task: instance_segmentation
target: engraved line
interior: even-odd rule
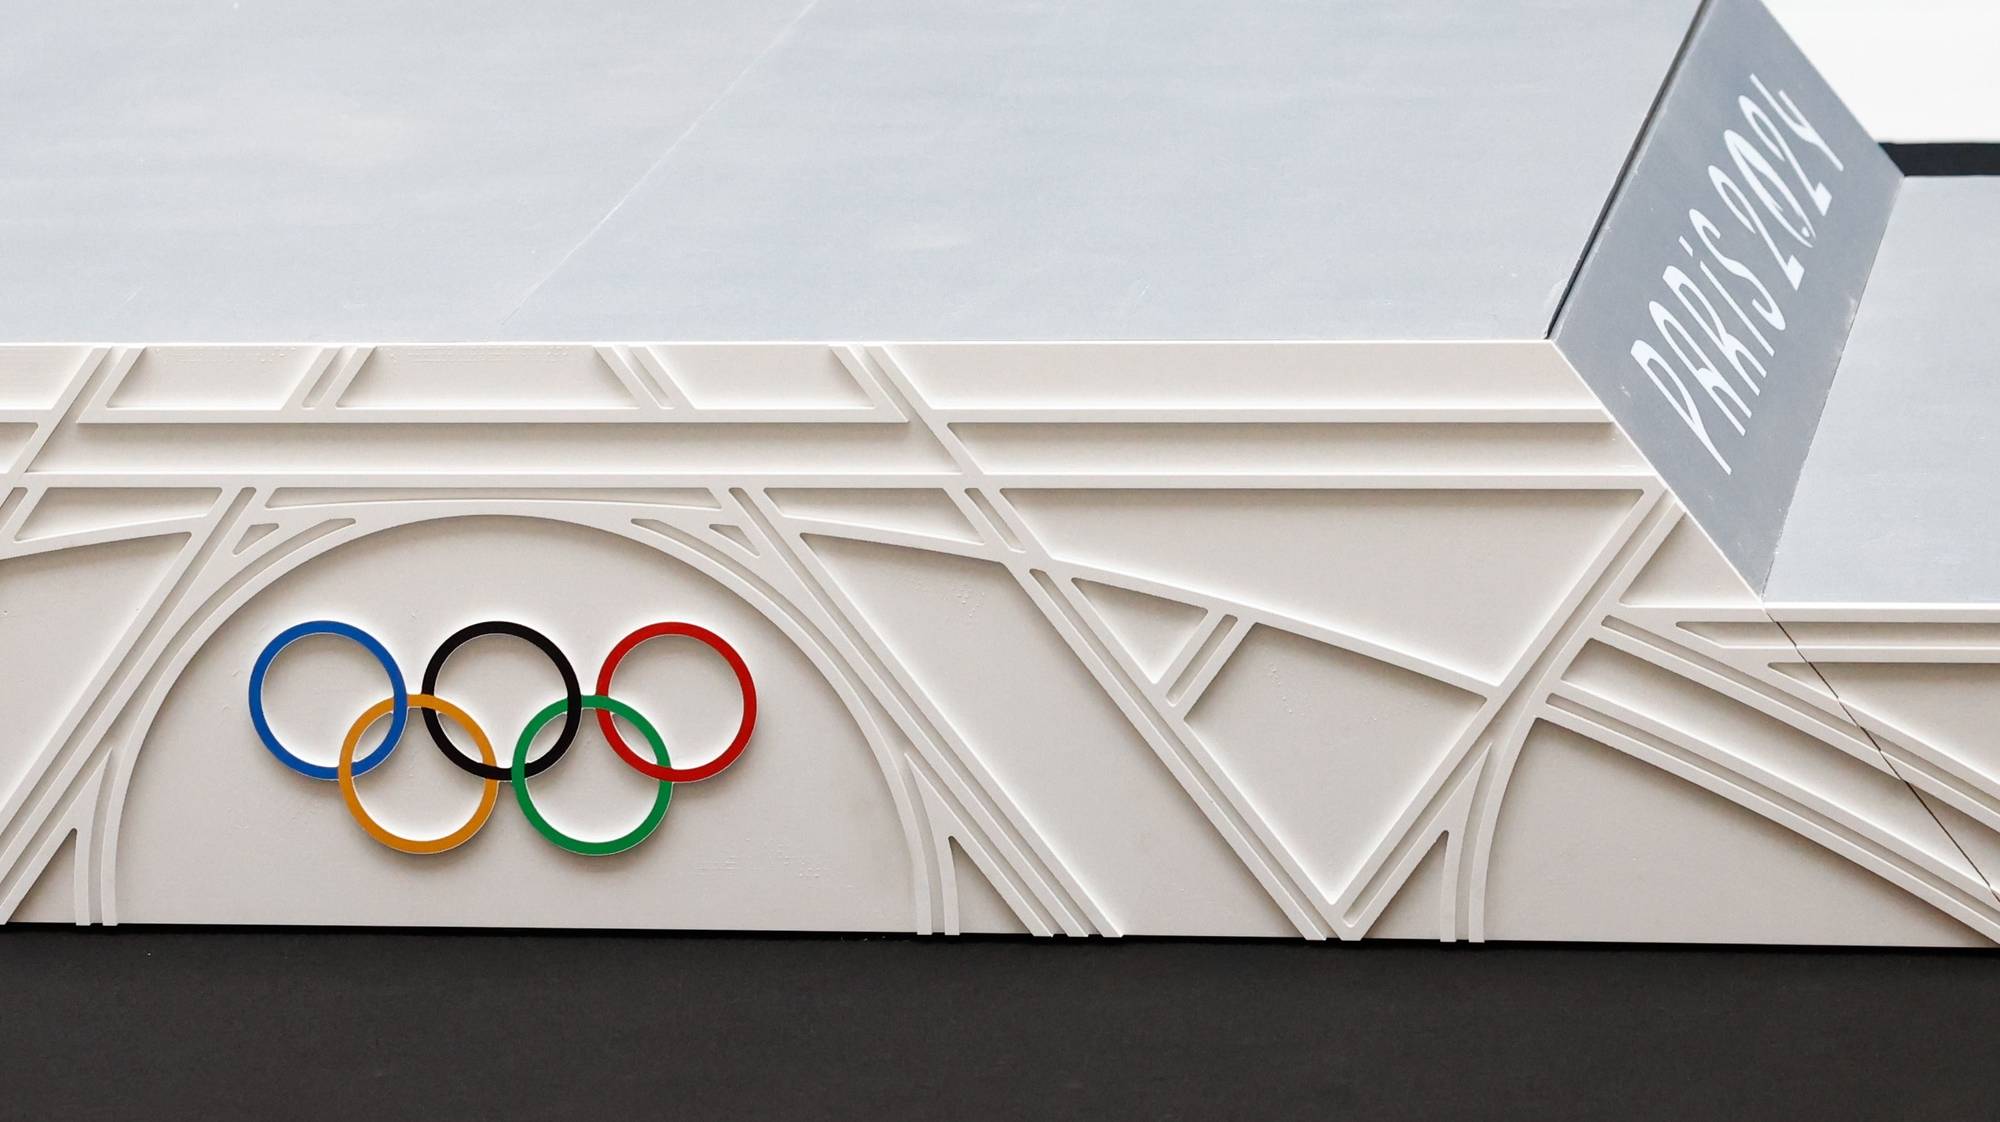
[[[374,349],[371,345],[342,348],[337,361],[328,376],[303,403],[308,410],[328,409],[339,411],[340,403],[359,374],[372,357]]]
[[[0,878],[0,924],[9,920],[27,895],[47,872],[48,867],[64,843],[74,836],[77,840],[73,858],[72,881],[72,906],[74,921],[79,925],[88,923],[88,895],[77,891],[81,870],[86,870],[84,851],[87,845],[81,833],[79,809],[86,791],[95,794],[91,779],[76,785],[31,840],[17,872]]]
[[[1024,586],[1084,665],[1242,863],[1305,938],[1324,939],[1329,932],[1314,913],[1308,891],[1281,873],[1282,865],[1258,847],[1259,835],[1243,821],[1243,814],[1177,734],[1172,722],[1148,703],[1142,689],[1077,603],[1082,594],[1072,586],[1063,589],[1043,570],[1029,568]]]
[[[1246,621],[1225,614],[1189,661],[1182,674],[1167,691],[1167,700],[1174,709],[1184,711],[1191,710],[1219,672],[1250,632],[1252,625]]]
[[[633,361],[629,346],[602,345],[593,349],[599,360],[610,370],[626,391],[633,408],[641,410],[660,410],[668,408],[669,404],[657,385],[641,372]]]
[[[1150,677],[1155,685],[1178,682],[1185,673],[1189,664],[1204,651],[1208,649],[1214,633],[1223,626],[1225,620],[1232,618],[1232,613],[1210,607],[1203,609],[1203,617],[1183,641],[1174,656],[1158,674]]]
[[[1615,612],[1603,620],[1595,640],[1754,709],[1839,750],[1873,768],[1890,774],[1877,748],[1862,739],[1860,725],[1850,722],[1845,729],[1828,714],[1790,695],[1778,693],[1735,668],[1619,618]]]
[[[824,651],[862,696],[870,697],[875,705],[909,737],[934,748],[940,738],[923,713],[910,710],[892,693],[896,685],[876,659],[875,653],[849,636],[846,641],[854,656],[838,657],[822,628],[808,621],[795,606],[760,578],[743,569],[740,579],[759,591],[797,623]],[[1085,933],[1076,916],[1066,910],[1052,885],[1038,879],[1043,875],[1033,867],[1022,848],[1004,836],[994,818],[982,807],[973,809],[983,827],[1013,851],[1009,862],[1030,890],[1040,897],[1046,896],[1052,920],[1076,935]],[[744,495],[732,495],[746,519],[758,523],[760,531],[773,543],[774,562],[783,565],[837,628],[848,627],[808,577],[789,565],[783,553],[784,543]],[[651,519],[640,519],[634,523],[699,550],[703,547],[686,535]],[[860,680],[859,671],[864,663],[887,693]],[[956,789],[969,786],[964,779],[947,775],[947,783]],[[716,558],[718,564],[728,565],[726,559]]]
[[[1034,936],[1052,936],[1055,930],[1043,913],[1016,884],[1015,874],[991,854],[984,842],[951,804],[950,800],[925,772],[920,758],[905,756],[905,763],[920,792],[932,838],[942,891],[943,920],[947,935],[961,934],[962,917],[959,913],[955,868],[948,848],[955,841]],[[947,817],[952,827],[942,827],[934,821],[935,814]]]
[[[664,355],[657,348],[650,346],[640,346],[632,349],[635,370],[639,371],[664,405],[670,408],[682,410],[693,410],[695,405],[677,381]]]
[[[31,465],[55,432],[70,420],[77,410],[78,402],[83,399],[91,386],[102,379],[110,365],[115,365],[117,351],[110,348],[93,348],[87,352],[83,362],[65,385],[65,389],[52,408],[44,413],[29,438],[15,455],[4,482],[13,483],[29,472]]]
[[[45,820],[50,804],[62,796],[64,788],[93,753],[95,738],[102,735],[123,699],[113,695],[129,694],[128,683],[138,676],[143,657],[167,624],[168,619],[201,576],[201,572],[252,495],[248,489],[237,494],[219,499],[208,526],[182,550],[183,561],[168,573],[171,584],[152,610],[138,618],[117,651],[107,660],[108,672],[101,667],[94,684],[58,729],[50,749],[38,754],[1,809],[0,836],[0,870],[11,870],[25,842],[23,823]],[[32,798],[35,811],[22,813]]]
[[[112,773],[111,792],[104,798],[109,813],[101,822],[101,868],[96,889],[103,923],[116,924],[114,863],[116,843],[133,764],[167,691],[214,628],[208,621],[228,607],[233,599],[260,590],[257,581],[288,557],[300,556],[313,545],[354,524],[352,519],[328,519],[267,547],[253,556],[231,553],[228,560],[235,566],[179,624],[149,663],[146,672],[119,703],[119,712],[106,722],[88,750],[93,758],[101,756],[118,762]],[[113,742],[110,735],[127,715],[134,715],[127,736]],[[264,512],[254,504],[245,511]],[[227,535],[218,530],[218,541]]]
[[[15,540],[17,529],[17,523],[13,516],[16,508],[28,493],[27,488],[15,487],[0,495],[0,544]]]
[[[319,347],[281,409],[285,412],[295,412],[307,406],[307,399],[341,353],[341,348],[332,346]]]
[[[908,416],[886,389],[880,376],[870,368],[863,348],[843,345],[832,348],[835,358],[871,403],[871,410],[882,414],[884,419],[900,424],[909,422]]]
[[[1334,923],[1351,926],[1375,909],[1378,898],[1385,907],[1390,886],[1383,879],[1407,848],[1430,840],[1439,829],[1433,823],[1448,810],[1464,776],[1483,771],[1496,727],[1519,703],[1514,696],[1568,628],[1579,626],[1575,620],[1644,525],[1663,492],[1655,482],[1652,489],[1640,491],[1633,505],[1499,683],[1483,694],[1485,701],[1355,875],[1332,904]],[[1458,910],[1460,920],[1467,923],[1469,936],[1476,926],[1471,894]],[[1454,822],[1440,829],[1463,832],[1469,823]]]
[[[1093,925],[1101,926],[1102,916],[1046,844],[1026,824],[1017,808],[991,787],[991,779],[965,746],[923,707],[923,698],[913,683],[906,682],[861,631],[856,614],[847,608],[836,589],[818,573],[806,549],[778,530],[772,519],[783,517],[774,504],[766,510],[767,494],[753,499],[740,489],[732,492],[750,520],[773,545],[773,554],[791,570],[885,691],[882,699],[913,741],[937,755],[937,761],[951,761],[954,766],[939,769],[941,777],[981,820],[980,824],[1000,837],[1002,821],[1017,835],[1009,839],[1023,864],[1031,852],[1047,870],[1046,878],[1031,863],[1020,871],[1038,873],[1031,887],[1075,935],[1085,933],[1081,917],[1071,910],[1061,893],[1065,891]],[[971,800],[974,792],[994,809]]]
[[[1549,697],[1540,715],[1571,731],[1667,771],[1780,824],[1928,902],[1992,940],[2000,941],[2000,924],[1979,887],[1959,886],[1922,860],[1914,860],[1896,848],[1893,837],[1877,837],[1868,826],[1843,823],[1741,773],[1726,761],[1714,759],[1687,745],[1680,744],[1596,710],[1595,697],[1565,684],[1562,694]]]
[[[0,559],[23,557],[93,545],[197,532],[207,520],[206,514],[185,516],[140,522],[28,539],[0,537]]]
[[[1258,851],[1255,839],[1276,848],[1275,837],[1268,829],[1246,829],[1241,819],[1251,814],[1239,793],[1222,786],[1204,754],[1194,757],[1187,742],[1193,733],[1152,703],[1116,655],[1109,653],[1101,632],[1087,622],[1095,613],[1067,575],[1060,589],[1052,589],[1047,572],[1055,563],[1003,491],[988,491],[984,472],[956,432],[938,419],[890,355],[881,348],[867,352],[885,387],[920,421],[970,481],[963,493],[980,514],[973,523],[990,522],[1001,543],[1014,554],[1026,553],[1041,568],[1029,570],[1012,561],[1005,566],[1071,646],[1074,653],[1179,782],[1183,790],[1299,930],[1309,938],[1325,938],[1326,930],[1300,903],[1309,897],[1302,885],[1287,880],[1278,870],[1295,865],[1288,854],[1278,863]]]
[[[1958,870],[1917,843],[1868,817],[1863,810],[1843,804],[1837,797],[1819,793],[1808,778],[1783,776],[1722,745],[1703,738],[1653,714],[1645,713],[1576,682],[1562,681],[1550,693],[1549,702],[1566,701],[1570,710],[1583,709],[1592,720],[1610,723],[1628,735],[1658,740],[1726,770],[1733,781],[1754,785],[1771,792],[1810,813],[1877,838],[1880,844],[1932,872],[1941,882],[1952,883],[1973,896],[1985,896],[2000,921],[2000,901],[1990,900],[1990,887],[1974,869]],[[1893,776],[1882,777],[1889,783],[1897,782]]]
[[[1471,860],[1464,865],[1461,889],[1465,903],[1461,911],[1470,941],[1484,941],[1485,899],[1493,838],[1505,792],[1538,708],[1600,624],[1680,522],[1683,510],[1662,488],[1643,493],[1614,536],[1614,550],[1591,581],[1589,592],[1561,617],[1561,625],[1550,635],[1514,692],[1504,715],[1496,714],[1499,727],[1473,793],[1471,813],[1475,816],[1468,834]]]
[[[2000,907],[2000,893],[1996,891],[1992,880],[1914,784],[1909,775],[1905,774],[1868,728],[1847,705],[1837,689],[1809,657],[1805,663],[1876,753],[1891,775],[1901,781],[1974,873],[1984,882],[1988,896]],[[1784,623],[1774,620],[1780,630],[1796,649],[1797,643]]]

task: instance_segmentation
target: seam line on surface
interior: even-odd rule
[[[1630,181],[1636,165],[1660,118],[1666,102],[1680,75],[1687,57],[1711,10],[1712,0],[1701,0],[1648,108],[1599,211],[1551,314],[1544,337],[1553,343],[1559,325],[1607,227],[1612,213]]]
[[[1877,752],[1892,775],[1901,781],[1978,878],[1986,885],[1988,893],[2000,905],[2000,892],[1996,890],[1990,877],[1971,856],[1953,832],[1946,826],[1930,803],[1896,765],[1873,733],[1859,718],[1813,660],[1807,658],[1785,624],[1767,611],[1765,616],[1776,624],[1803,664],[1810,668],[1846,717]]]
[[[580,249],[596,236],[621,209],[628,203],[679,147],[764,59],[784,41],[798,24],[817,6],[819,0],[810,0],[774,34],[771,39],[684,128],[611,206],[556,262],[546,273],[533,283],[496,326],[504,326],[558,273],[562,270]]]

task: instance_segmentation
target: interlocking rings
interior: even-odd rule
[[[364,712],[351,727],[343,743],[337,773],[341,794],[350,813],[366,832],[378,842],[403,852],[425,854],[446,852],[467,841],[482,828],[497,803],[498,782],[490,779],[484,783],[480,803],[469,820],[456,830],[440,838],[428,841],[406,838],[392,832],[372,818],[362,805],[353,781],[354,773],[352,759],[355,746],[366,728],[392,708],[391,699],[376,704]],[[430,713],[443,712],[469,731],[487,766],[494,765],[494,752],[484,731],[456,706],[427,694],[409,695],[408,705]]]
[[[674,769],[663,757],[659,765],[650,764],[640,758],[620,736],[612,720],[613,711],[600,709],[598,715],[600,730],[607,741],[628,764],[642,773],[662,781],[693,782],[708,778],[723,771],[741,754],[753,731],[756,717],[756,695],[754,682],[744,662],[733,648],[713,632],[691,623],[662,622],[638,629],[619,641],[604,661],[597,680],[596,694],[608,696],[611,692],[611,682],[619,664],[630,651],[651,639],[675,635],[693,638],[710,647],[726,661],[736,676],[741,695],[742,717],[736,734],[725,750],[709,763],[688,769]]]
[[[420,693],[410,693],[397,663],[379,640],[351,624],[323,620],[301,623],[279,634],[262,650],[253,667],[249,685],[251,719],[261,741],[276,760],[305,776],[336,781],[350,815],[376,842],[405,853],[439,854],[465,843],[482,829],[497,803],[499,783],[510,782],[523,815],[542,837],[570,852],[593,856],[620,853],[645,841],[664,820],[675,783],[710,779],[740,758],[756,724],[756,692],[749,669],[735,649],[711,630],[685,622],[660,622],[637,629],[616,644],[600,668],[596,693],[584,695],[572,664],[549,637],[525,625],[503,620],[482,621],[460,629],[439,645],[426,666]],[[661,734],[639,711],[609,695],[611,680],[625,655],[642,643],[663,636],[684,636],[701,642],[721,656],[736,676],[742,700],[742,719],[730,744],[713,761],[690,768],[675,769]],[[334,767],[311,764],[286,748],[271,729],[263,703],[264,682],[274,660],[290,643],[321,633],[354,640],[378,661],[390,679],[391,695],[369,707],[350,725]],[[532,802],[527,780],[548,770],[567,753],[576,736],[584,710],[596,711],[604,737],[626,763],[658,782],[659,792],[644,819],[625,834],[606,841],[579,839],[554,827]],[[564,682],[564,696],[538,711],[520,732],[510,765],[499,765],[487,734],[464,710],[434,694],[444,663],[463,644],[488,634],[524,639],[549,658]],[[420,711],[432,741],[456,767],[483,780],[480,803],[466,822],[442,837],[422,840],[398,835],[374,819],[362,805],[354,780],[383,763],[400,741],[412,709]],[[644,760],[627,744],[612,721],[621,718],[642,735],[657,762]],[[379,745],[359,760],[354,757],[363,734],[386,714],[391,722]],[[527,758],[536,737],[560,715],[565,720],[551,749],[532,761]],[[479,759],[470,758],[451,738],[438,717],[449,718],[471,737]]]
[[[661,822],[668,808],[674,783],[661,780],[655,802],[644,821],[626,835],[604,842],[589,842],[567,835],[550,824],[533,803],[529,793],[523,761],[535,735],[566,706],[566,702],[557,702],[537,713],[524,728],[517,744],[511,776],[516,799],[525,817],[544,837],[562,848],[584,855],[609,855],[628,849],[645,840]],[[667,750],[655,727],[629,705],[606,696],[590,695],[581,699],[584,707],[596,710],[602,715],[616,714],[632,723],[645,737],[662,767],[671,766]]]
[[[267,749],[285,765],[311,778],[329,780],[336,778],[336,768],[311,764],[288,751],[279,741],[269,725],[263,705],[263,685],[270,666],[280,652],[294,642],[312,635],[325,634],[349,638],[361,645],[380,663],[388,675],[392,689],[392,721],[380,745],[366,757],[352,766],[354,775],[364,774],[384,762],[400,739],[407,721],[409,707],[406,686],[399,668],[385,647],[372,636],[348,624],[324,620],[301,623],[281,633],[266,646],[254,664],[249,685],[251,714],[254,727]]]
[[[554,664],[563,681],[566,693],[564,703],[566,719],[556,741],[544,755],[526,766],[525,774],[530,777],[538,775],[552,766],[567,752],[578,731],[582,711],[580,683],[570,662],[553,641],[540,632],[521,624],[495,620],[472,624],[451,635],[435,651],[426,668],[422,682],[422,692],[434,695],[440,672],[451,654],[471,640],[488,635],[504,635],[522,639],[534,646]],[[423,715],[427,729],[433,741],[449,760],[462,769],[481,778],[504,781],[509,779],[510,769],[469,759],[451,740],[433,711],[425,711]]]

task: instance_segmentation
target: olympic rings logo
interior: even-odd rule
[[[544,838],[567,851],[590,856],[616,854],[642,843],[663,821],[675,783],[700,781],[722,773],[742,755],[756,722],[756,690],[749,669],[735,649],[715,633],[688,622],[659,622],[634,630],[613,646],[599,669],[593,694],[583,694],[574,667],[554,642],[537,630],[512,621],[492,620],[467,625],[442,642],[425,668],[421,692],[410,693],[398,664],[379,640],[361,629],[339,621],[317,620],[294,625],[271,640],[256,659],[248,687],[251,719],[261,742],[280,763],[309,778],[336,781],[349,813],[367,834],[385,846],[407,853],[430,854],[452,850],[477,834],[493,811],[501,782],[509,782],[523,815]],[[613,678],[622,660],[640,644],[665,636],[686,636],[707,645],[731,667],[741,692],[741,720],[731,743],[713,760],[691,768],[675,768],[658,730],[634,708],[611,696]],[[312,635],[332,635],[352,640],[374,657],[389,678],[390,696],[370,706],[350,726],[333,767],[309,763],[286,748],[272,730],[263,705],[264,681],[278,655],[291,644]],[[532,801],[528,780],[555,765],[571,748],[585,710],[594,711],[602,736],[625,763],[659,783],[656,799],[643,821],[622,836],[606,841],[590,841],[567,835],[548,822]],[[528,642],[552,662],[563,680],[565,695],[535,713],[518,734],[511,766],[499,766],[486,732],[461,708],[435,695],[444,663],[464,644],[490,634]],[[362,806],[354,780],[381,765],[401,742],[412,709],[420,711],[430,740],[456,767],[484,781],[480,803],[466,823],[439,838],[404,838],[381,825]],[[564,721],[552,746],[536,760],[527,759],[536,735],[560,717]],[[390,722],[379,743],[358,761],[355,755],[364,732],[386,714]],[[622,736],[612,718],[622,718],[641,734],[653,759],[643,758]],[[468,755],[446,730],[439,717],[448,718],[469,736],[478,758]]]

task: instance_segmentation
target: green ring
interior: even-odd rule
[[[525,770],[532,741],[542,728],[567,712],[572,702],[564,697],[531,717],[517,741],[511,768],[511,784],[521,810],[532,826],[547,840],[568,851],[587,856],[611,855],[633,848],[645,840],[659,825],[667,812],[674,783],[660,780],[658,795],[650,812],[636,828],[621,837],[601,842],[586,841],[569,836],[550,824],[532,803]],[[624,718],[640,731],[651,747],[660,765],[672,767],[668,752],[658,731],[632,707],[616,699],[599,695],[588,695],[581,698],[582,709],[605,711]]]

